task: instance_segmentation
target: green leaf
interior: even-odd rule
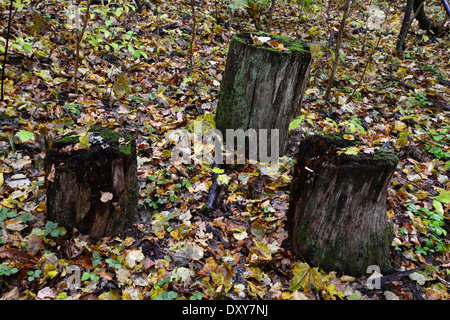
[[[203,296],[203,293],[195,292],[197,293],[193,293],[191,297],[190,296],[189,300],[202,300]]]
[[[20,217],[15,218],[15,220],[19,221],[19,220],[23,222],[24,223],[30,222],[30,221],[34,220],[35,216],[33,215],[27,214],[29,213],[23,212],[25,213],[22,213]]]
[[[366,135],[367,133],[367,131],[363,128],[365,127],[360,126],[362,125],[355,120],[353,119],[351,120],[349,120],[349,122],[355,125],[362,133]]]
[[[13,218],[17,216],[17,213],[14,211],[6,211],[6,216],[9,218]]]
[[[89,279],[90,279],[91,275],[89,272],[84,272],[81,278],[81,281],[85,281]]]
[[[439,196],[431,197],[433,199],[437,201],[445,203],[449,203],[450,201],[450,191],[444,190],[442,190]]]
[[[433,200],[433,205],[437,213],[442,216],[444,215],[444,212],[442,204],[438,201],[437,200]]]
[[[94,267],[100,264],[101,264],[101,257],[98,251],[94,251],[93,254],[93,259],[92,264]]]
[[[212,170],[213,172],[218,174],[222,174],[224,173],[224,169],[218,168],[219,167],[214,167]]]
[[[61,108],[67,109],[71,112],[75,114],[79,114],[82,112],[77,108],[81,106],[80,104],[68,104],[60,107],[63,107]]]
[[[177,293],[173,291],[166,292],[168,291],[162,291],[162,293],[158,295],[155,299],[156,300],[172,300],[178,297],[178,293]]]
[[[44,236],[46,236],[50,234],[52,237],[56,237],[63,233],[58,227],[58,224],[48,220],[45,226],[45,231]]]
[[[295,130],[301,123],[304,119],[304,116],[301,116],[297,118],[292,121],[289,126],[289,130]]]

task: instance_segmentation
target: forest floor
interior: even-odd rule
[[[393,1],[387,13],[387,3],[381,1],[378,10],[362,1],[353,5],[342,40],[341,59],[333,85],[331,104],[323,100],[332,58],[333,35],[339,28],[342,12],[336,2],[315,1],[300,15],[299,4],[279,2],[274,12],[272,32],[300,39],[310,44],[314,61],[300,117],[293,132],[296,138],[317,132],[328,133],[338,131],[357,134],[371,147],[395,150],[400,160],[388,193],[388,217],[396,230],[390,257],[395,273],[421,267],[410,275],[386,277],[381,289],[366,287],[367,275],[358,278],[333,272],[327,273],[295,256],[291,250],[285,225],[293,163],[293,156],[284,156],[276,173],[260,165],[229,165],[221,177],[223,184],[217,209],[210,217],[201,213],[211,183],[212,169],[207,163],[179,166],[170,160],[174,145],[168,134],[171,130],[183,128],[191,133],[193,120],[204,120],[206,125],[212,126],[230,38],[236,32],[264,29],[268,6],[261,6],[261,12],[242,9],[230,10],[230,2],[209,0],[196,2],[196,29],[192,71],[189,66],[193,23],[190,1],[165,1],[157,7],[137,14],[126,5],[121,7],[93,5],[80,51],[79,94],[75,94],[71,79],[75,62],[75,32],[67,17],[68,1],[53,1],[27,2],[14,14],[5,80],[5,101],[0,103],[0,296],[4,299],[358,299],[448,299],[450,295],[449,213],[450,193],[450,43],[448,30],[440,37],[429,36],[414,23],[407,38],[404,58],[395,57],[395,46],[403,15],[404,1]],[[128,131],[135,137],[138,147],[138,174],[140,186],[140,221],[122,236],[92,241],[85,236],[47,221],[43,163],[46,149],[55,138],[72,131],[83,131],[92,123]],[[9,1],[0,0],[0,51],[4,52]],[[78,274],[81,288],[70,289]],[[364,79],[359,83],[360,76],[366,67]],[[352,101],[346,101],[356,88]]]

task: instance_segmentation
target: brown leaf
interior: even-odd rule
[[[43,238],[35,234],[33,234],[28,240],[26,250],[31,254],[34,256],[37,254],[43,245]]]
[[[22,263],[32,263],[36,262],[36,258],[27,253],[17,249],[11,248],[2,248],[0,251],[0,258],[8,258],[14,261],[19,261]]]

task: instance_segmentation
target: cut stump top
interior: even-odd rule
[[[308,45],[300,40],[293,39],[285,36],[271,34],[263,32],[244,32],[233,35],[232,40],[238,42],[248,45],[254,48],[258,48],[284,54],[291,54],[310,55],[310,50]],[[278,42],[282,44],[284,49],[285,50],[281,49],[281,46],[277,46]],[[272,40],[267,40],[262,38],[269,38]],[[262,41],[258,41],[259,37]]]

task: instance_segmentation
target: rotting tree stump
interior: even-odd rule
[[[296,159],[297,161],[291,186],[288,216],[288,226],[294,250],[311,265],[320,266],[323,270],[341,272],[352,275],[365,275],[369,265],[376,265],[385,270],[390,268],[390,247],[394,236],[392,224],[387,219],[386,193],[387,189],[399,159],[394,153],[384,150],[376,150],[371,154],[360,151],[356,156],[338,152],[362,143],[357,138],[353,141],[345,140],[341,134],[320,136],[309,136],[302,141]]]
[[[303,97],[307,84],[312,61],[309,47],[300,41],[281,36],[264,33],[240,33],[233,36],[230,43],[224,75],[222,80],[216,113],[216,128],[221,131],[226,143],[226,129],[241,130],[255,129],[259,133],[259,129],[267,129],[267,155],[263,154],[263,157],[274,157],[271,153],[271,129],[278,129],[279,139],[279,154],[274,155],[278,157],[286,153],[288,145],[289,124],[299,112]],[[272,39],[260,45],[254,44],[252,37],[268,37]],[[273,49],[279,47],[277,44],[282,44],[286,50]],[[260,143],[266,143],[263,136]],[[248,148],[246,148],[246,155],[248,155]]]
[[[81,134],[69,133],[53,143],[52,149],[47,151],[45,162],[45,182],[47,193],[47,203],[48,219],[66,227],[74,227],[82,233],[90,236],[95,239],[103,237],[116,235],[132,225],[137,219],[138,214],[137,209],[138,197],[136,143],[132,136],[109,129],[96,126],[92,126],[84,137],[84,145],[80,143]]]

